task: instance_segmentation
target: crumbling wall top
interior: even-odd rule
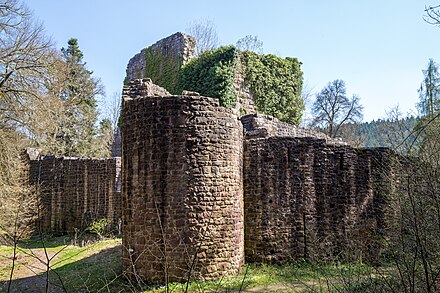
[[[150,77],[152,76],[146,76],[147,62],[146,63],[147,53],[147,49],[150,49],[155,52],[167,57],[173,57],[181,61],[182,65],[186,63],[194,57],[194,54],[196,42],[194,38],[181,32],[178,32],[159,41],[147,48],[145,48],[129,60],[126,71],[126,80],[127,82],[134,79],[140,79]]]
[[[250,114],[241,117],[241,121],[246,133],[246,138],[250,139],[257,138],[278,136],[279,137],[309,137],[324,140],[327,144],[342,145],[347,145],[347,143],[338,139],[334,139],[321,132],[311,129],[306,129],[284,122],[283,122],[272,116],[263,114]]]
[[[146,78],[142,79],[135,79],[130,81],[125,87],[124,85],[122,97],[124,99],[129,99],[145,97],[152,96],[170,96],[171,94],[165,89],[153,83],[150,78]]]

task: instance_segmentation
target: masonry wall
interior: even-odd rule
[[[122,120],[123,168],[123,261],[124,269],[127,273],[136,274],[150,283],[162,283],[173,280],[185,281],[188,277],[210,279],[238,272],[244,261],[243,193],[242,172],[242,142],[243,130],[235,110],[219,107],[218,100],[194,95],[178,96],[145,96],[147,81],[137,80],[124,89],[124,96]]]
[[[330,144],[324,140],[311,137],[280,137],[248,138],[244,143],[245,237],[245,252],[247,261],[282,263],[291,259],[303,258],[328,259],[342,258],[347,259],[365,259],[374,260],[378,255],[381,248],[380,239],[387,227],[387,197],[391,192],[392,170],[391,166],[392,154],[388,149],[356,149],[347,145]]]
[[[143,49],[129,60],[126,71],[126,82],[136,79],[151,78],[155,79],[159,78],[163,75],[170,74],[167,72],[163,72],[158,76],[146,76],[147,69],[147,58],[152,58],[147,54],[150,50],[165,58],[169,58],[177,63],[177,68],[186,63],[194,57],[194,52],[196,43],[194,38],[182,33],[178,32],[167,37],[144,49]],[[164,65],[159,62],[154,64],[155,68],[160,68]],[[156,84],[159,80],[155,80]]]
[[[333,139],[321,132],[311,129],[306,129],[281,121],[276,118],[269,115],[258,113],[243,115],[240,119],[246,132],[246,138],[255,138],[259,137],[264,138],[277,136],[278,137],[304,137],[321,139],[328,143],[342,145],[348,145],[348,144],[338,139]]]
[[[41,193],[41,201],[43,213],[40,222],[43,232],[72,232],[76,229],[84,229],[97,219],[106,218],[111,224],[116,225],[121,217],[121,203],[120,180],[121,158],[95,159],[47,156],[40,159],[30,160],[30,176],[31,182],[38,186]]]

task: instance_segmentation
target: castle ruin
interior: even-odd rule
[[[312,132],[283,123],[267,115],[251,114],[240,118],[236,110],[220,107],[216,99],[194,95],[169,96],[141,95],[154,86],[149,79],[131,81],[124,91],[123,153],[123,235],[125,268],[153,283],[162,283],[169,280],[186,280],[190,271],[193,277],[209,279],[239,271],[244,260],[262,262],[280,263],[323,251],[336,255],[349,246],[363,244],[359,248],[368,260],[378,256],[380,248],[374,237],[386,230],[386,196],[391,190],[391,165],[392,153],[387,149],[357,149],[343,143],[313,136]],[[134,267],[132,259],[138,259]]]
[[[386,234],[389,226],[388,197],[393,191],[393,153],[387,148],[366,149],[357,148],[314,131],[299,128],[267,115],[257,113],[238,76],[235,86],[240,89],[240,107],[245,107],[247,115],[241,116],[238,108],[230,109],[219,106],[219,100],[186,91],[178,96],[159,86],[161,81],[151,80],[147,74],[147,53],[172,55],[182,64],[189,61],[193,56],[195,42],[191,37],[177,33],[140,52],[128,62],[126,84],[123,91],[122,131],[122,194],[119,200],[122,214],[123,264],[125,272],[145,279],[149,283],[163,283],[194,278],[210,279],[239,272],[245,261],[280,263],[299,258],[337,256],[355,245],[364,259],[376,259],[382,247],[378,239]],[[89,163],[57,159],[31,164],[32,170],[49,168],[44,179],[51,188],[50,200],[51,218],[45,226],[69,230],[74,224],[60,221],[62,207],[65,203],[61,190],[76,185],[76,205],[70,213],[79,219],[89,207],[103,202],[114,210],[118,202],[98,196],[91,205],[85,199],[91,184],[98,184],[106,190],[114,189],[113,185],[105,183],[90,183]],[[117,159],[110,159],[105,167],[110,173],[102,178],[115,178]],[[67,174],[72,170],[81,170],[83,177],[73,179]],[[63,167],[63,185],[56,177],[61,163]]]

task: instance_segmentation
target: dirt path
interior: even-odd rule
[[[27,249],[18,253],[16,259],[16,264],[14,269],[13,280],[11,286],[11,292],[45,292],[47,277],[45,273],[47,269],[47,259],[49,258],[51,263],[54,263],[58,257],[54,251],[47,251],[47,256],[43,249]],[[0,267],[6,266],[10,267],[13,255],[11,255],[3,258]],[[8,281],[5,279],[0,280],[0,292],[5,292],[8,285]],[[50,292],[63,292],[63,291],[54,286],[49,283]]]

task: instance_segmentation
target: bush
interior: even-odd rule
[[[85,230],[89,232],[97,234],[100,239],[102,240],[104,237],[110,223],[109,222],[106,218],[101,218],[103,219],[98,219],[92,222]]]

